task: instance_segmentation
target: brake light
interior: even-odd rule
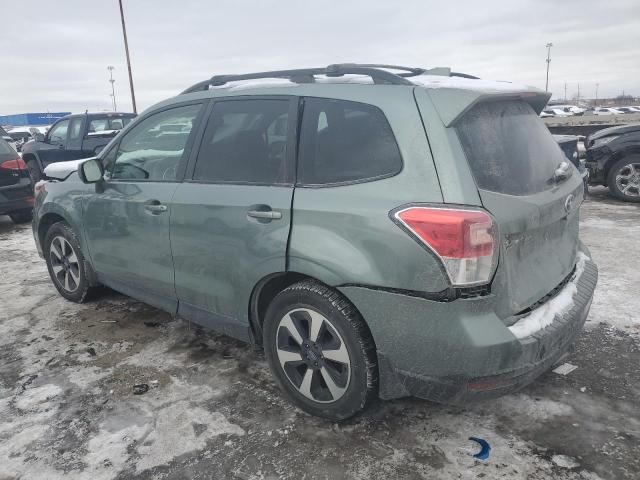
[[[27,166],[24,161],[20,158],[16,158],[18,159],[7,160],[1,163],[0,164],[0,168],[10,170],[27,170]]]
[[[490,282],[497,260],[498,244],[497,230],[491,216],[486,211],[414,206],[397,211],[394,216],[397,222],[437,256],[443,264],[453,286],[466,286]]]

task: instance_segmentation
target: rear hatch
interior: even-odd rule
[[[477,185],[483,207],[492,214],[498,225],[501,243],[498,265],[491,289],[498,298],[498,313],[504,318],[526,311],[560,284],[574,270],[578,245],[579,209],[583,193],[580,175],[564,154],[530,104],[520,100],[498,100],[478,103],[464,114],[456,123],[455,127]]]

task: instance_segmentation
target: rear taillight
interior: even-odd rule
[[[455,286],[467,286],[490,282],[497,261],[498,241],[498,232],[491,216],[486,211],[461,209],[413,206],[399,210],[394,213],[395,220],[439,258],[444,266],[451,282]]]
[[[27,166],[24,161],[20,158],[16,158],[18,159],[14,159],[3,161],[5,162],[0,163],[0,168],[8,170],[27,170]]]

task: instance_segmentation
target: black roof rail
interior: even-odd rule
[[[341,64],[331,64],[326,67],[258,72],[243,74],[215,75],[209,79],[197,83],[180,93],[184,94],[208,90],[210,86],[221,86],[233,81],[272,78],[287,78],[299,83],[311,83],[315,82],[314,75],[325,75],[329,77],[339,77],[345,75],[358,75],[369,76],[375,84],[402,85],[414,85],[408,78],[422,74],[457,76],[468,78],[477,78],[470,75],[453,72],[448,68],[436,68],[429,70],[419,68],[382,64],[366,64],[345,63]],[[393,73],[388,70],[398,70],[403,73]]]

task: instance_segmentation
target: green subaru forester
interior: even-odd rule
[[[441,68],[430,70],[383,65],[338,64],[323,68],[215,76],[146,111],[109,143],[98,158],[50,165],[45,172],[49,181],[38,184],[33,227],[36,243],[58,292],[70,301],[83,302],[93,287],[102,284],[191,321],[263,347],[275,377],[293,402],[309,413],[336,420],[352,416],[376,397],[388,399],[412,395],[438,402],[457,403],[506,393],[526,385],[563,357],[580,332],[589,310],[597,280],[597,268],[578,236],[579,207],[583,199],[582,180],[538,117],[550,95],[538,90],[505,82],[489,82]]]

